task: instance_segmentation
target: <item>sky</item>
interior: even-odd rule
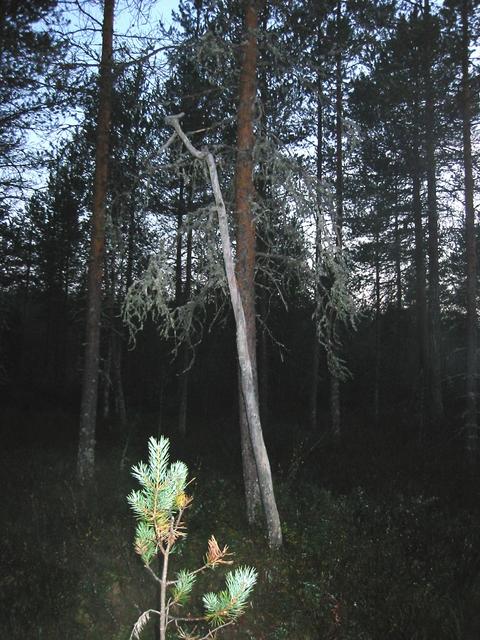
[[[65,32],[76,45],[75,54],[77,61],[83,61],[94,67],[100,58],[101,46],[102,3],[97,0],[93,3],[82,0],[60,0],[59,5],[70,24],[64,26]],[[167,28],[171,23],[172,11],[178,8],[179,0],[117,0],[116,6],[114,30],[117,37],[126,36],[131,39],[130,43],[135,50],[139,45],[139,41],[134,37],[140,35],[151,35],[160,19]],[[76,125],[82,118],[82,113],[74,107],[69,113],[53,120],[46,130],[32,130],[27,135],[29,149],[52,150],[63,139],[70,134],[71,127]],[[48,177],[48,170],[41,171],[37,169],[31,174],[30,183],[33,189],[42,188]],[[40,22],[38,26],[44,30],[45,24]],[[139,4],[142,9],[138,11]]]
[[[148,22],[154,22],[158,18],[162,19],[167,27],[171,22],[171,17],[172,11],[178,7],[178,0],[157,0],[154,2],[143,2],[146,8],[145,13],[146,19],[142,28],[142,20],[134,28],[148,31],[149,26]],[[138,13],[133,5],[135,3],[123,0],[119,0],[117,7],[116,22],[116,31],[120,32],[129,28],[129,25],[135,22],[135,18]],[[148,4],[153,5],[149,10],[147,6]]]
[[[158,4],[161,15],[164,20],[170,20],[172,10],[176,9],[178,6],[178,0],[159,0]]]

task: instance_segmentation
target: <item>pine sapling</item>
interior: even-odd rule
[[[130,638],[140,640],[140,634],[152,615],[159,615],[160,640],[166,640],[168,631],[185,640],[205,640],[215,637],[218,630],[233,624],[244,611],[257,579],[256,571],[250,567],[240,567],[226,575],[226,588],[218,593],[211,592],[203,595],[204,614],[197,616],[180,616],[174,614],[188,602],[198,574],[221,565],[232,564],[227,546],[220,547],[213,535],[209,539],[207,552],[202,566],[192,571],[184,569],[179,571],[173,580],[169,578],[169,558],[177,542],[185,536],[184,514],[191,504],[193,499],[186,492],[188,484],[188,468],[183,462],[169,463],[169,439],[162,437],[158,440],[151,436],[148,443],[149,456],[147,465],[142,462],[132,467],[132,473],[142,488],[131,492],[127,499],[138,521],[135,538],[135,550],[141,557],[146,568],[156,582],[160,584],[159,610],[149,609],[140,616],[134,626]],[[161,576],[157,575],[150,565],[157,556],[161,558]],[[196,635],[188,630],[193,625]],[[198,635],[199,628],[204,630]]]

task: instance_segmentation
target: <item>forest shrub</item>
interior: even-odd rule
[[[435,498],[397,496],[389,499],[370,496],[360,488],[346,496],[333,494],[310,485],[300,492],[307,503],[296,507],[302,514],[300,525],[289,530],[289,542],[296,547],[295,557],[303,559],[297,611],[291,621],[298,629],[307,615],[321,637],[338,637],[344,640],[376,639],[429,638],[450,640],[463,638],[460,621],[467,615],[466,606],[478,569],[473,538],[478,538],[478,532],[470,531],[466,514],[446,517],[444,506]],[[468,585],[465,578],[470,574],[472,579]]]

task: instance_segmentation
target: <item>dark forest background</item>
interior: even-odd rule
[[[156,596],[131,551],[132,529],[124,498],[131,484],[128,468],[142,456],[148,435],[168,434],[176,455],[187,461],[196,479],[198,506],[192,511],[192,553],[202,554],[200,539],[218,528],[239,556],[260,569],[254,605],[238,628],[225,638],[472,639],[479,637],[480,562],[478,360],[479,7],[476,0],[352,0],[180,1],[170,20],[161,17],[159,2],[79,2],[67,0],[5,1],[0,8],[0,399],[3,552],[0,628],[10,638],[100,637],[128,638],[138,607]],[[183,129],[197,148],[208,147],[216,159],[228,212],[256,373],[260,414],[282,526],[283,546],[275,552],[264,542],[265,526],[249,493],[243,407],[237,372],[236,329],[226,282],[211,186],[205,169],[177,139],[164,148],[172,132],[164,117],[180,113]],[[241,110],[247,81],[255,86],[248,109],[251,145],[242,149]],[[239,176],[245,153],[250,159],[251,193],[242,219]],[[257,54],[253,71],[244,64],[253,45]],[[114,25],[108,52],[108,8]],[[244,26],[254,13],[256,28]]]

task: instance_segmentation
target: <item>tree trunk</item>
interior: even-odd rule
[[[473,470],[478,458],[477,386],[477,279],[476,230],[474,208],[474,185],[472,161],[471,125],[472,100],[471,95],[469,65],[469,49],[470,45],[469,22],[469,15],[472,3],[468,0],[462,0],[461,10],[462,32],[462,111],[465,211],[466,273],[467,314],[466,353],[467,364],[466,379],[466,403],[465,422],[466,450],[467,458]]]
[[[175,307],[185,304],[185,299],[183,281],[183,261],[182,257],[183,247],[182,229],[185,210],[184,185],[183,176],[180,180],[178,201],[177,208],[177,226],[176,249],[175,288]],[[188,375],[186,371],[188,364],[188,350],[186,344],[182,344],[178,356],[176,364],[179,381],[179,402],[178,423],[177,427],[180,437],[186,437],[187,400],[188,396]]]
[[[179,414],[178,417],[178,433],[182,438],[186,438],[187,432],[188,402],[189,378],[189,373],[188,369],[190,361],[188,347],[185,343],[181,349],[181,364],[183,368],[181,373],[180,382]]]
[[[270,464],[263,437],[258,401],[255,351],[252,347],[252,318],[247,316],[241,291],[237,278],[230,239],[226,209],[221,190],[214,156],[207,150],[199,151],[191,143],[182,130],[179,121],[180,116],[170,116],[165,119],[173,128],[193,156],[206,162],[215,199],[225,269],[236,325],[236,339],[240,376],[241,389],[252,454],[248,454],[248,458],[254,461],[263,510],[265,517],[269,546],[275,550],[282,545],[282,531],[274,493]],[[251,201],[253,194],[252,160],[253,142],[253,113],[255,90],[257,46],[256,33],[258,21],[256,4],[250,1],[246,7],[246,22],[247,32],[243,48],[244,55],[240,76],[240,102],[238,112],[238,135],[237,168],[235,179],[235,201],[241,212],[237,212],[239,223],[246,221],[240,235],[245,234],[240,242],[253,238],[253,253],[251,243],[246,242],[244,250],[237,248],[237,258],[245,264],[239,275],[244,278],[246,268],[250,268],[255,255],[253,220],[251,216]],[[253,291],[247,292],[250,302],[254,302]],[[255,316],[253,316],[253,329],[255,326]]]
[[[419,366],[422,380],[424,379],[427,362],[427,321],[426,298],[426,275],[424,245],[424,238],[423,221],[420,188],[421,183],[419,174],[415,171],[412,177],[412,205],[414,220],[415,244],[415,267],[416,315],[417,337]]]
[[[378,228],[376,229],[374,239],[375,247],[374,251],[375,259],[375,368],[374,391],[374,397],[373,401],[374,407],[374,422],[376,427],[379,427],[380,409],[380,391],[381,369],[381,294],[380,271],[380,240]]]
[[[257,41],[258,15],[254,1],[249,1],[246,8],[245,19],[246,38],[242,50],[242,59],[239,83],[239,102],[237,116],[237,154],[235,178],[235,208],[237,224],[236,275],[245,315],[248,348],[252,365],[254,392],[258,403],[258,384],[256,350],[256,332],[255,287],[254,277],[256,253],[256,232],[252,209],[252,203],[254,191],[253,178],[253,159],[254,137],[253,124],[256,86]],[[255,520],[260,506],[260,497],[259,482],[250,441],[250,436],[244,396],[239,393],[239,411],[242,447],[242,456],[248,519],[250,523]]]
[[[430,12],[429,0],[424,0],[425,42],[424,78],[425,86],[425,142],[427,185],[428,243],[429,270],[428,275],[428,320],[429,342],[428,375],[428,405],[430,426],[436,426],[443,418],[443,405],[441,385],[440,344],[440,308],[439,285],[438,219],[436,185],[435,130],[435,106],[431,70],[433,62],[433,39],[432,18]]]
[[[91,243],[88,270],[86,337],[84,369],[83,374],[79,441],[77,463],[77,476],[80,483],[85,484],[93,479],[95,455],[95,434],[98,388],[102,285],[105,242],[105,214],[109,161],[109,139],[111,108],[113,33],[114,11],[114,0],[105,0],[102,34],[102,53],[99,82],[99,108],[98,112],[95,169],[92,221]]]
[[[138,157],[140,144],[137,140],[141,134],[140,129],[141,112],[138,108],[135,112],[135,117],[133,121],[134,145],[129,160],[129,170],[131,177],[130,189],[128,207],[128,230],[127,253],[127,259],[125,281],[125,296],[133,282],[134,268],[136,231],[137,229],[136,212],[138,181]],[[134,94],[137,100],[140,100],[143,80],[143,72],[142,65],[139,64],[136,72],[134,88]]]
[[[396,304],[397,312],[402,311],[402,275],[401,264],[402,254],[400,230],[399,220],[398,183],[398,177],[395,175],[394,190],[395,201],[394,208],[394,227],[395,249],[395,278]],[[401,321],[398,316],[398,321]]]
[[[338,254],[342,251],[343,237],[343,102],[342,69],[341,34],[340,32],[342,15],[341,10],[341,0],[338,0],[336,16],[337,24],[337,41],[335,82],[336,86],[336,152],[335,215],[334,223],[336,236],[337,250]],[[340,436],[341,424],[340,385],[340,381],[336,373],[332,371],[331,376],[330,400],[332,433],[336,439]],[[335,317],[332,322],[337,322]]]
[[[182,344],[182,353],[183,369],[181,374],[180,387],[180,395],[179,418],[178,427],[179,433],[183,438],[186,437],[187,431],[188,400],[189,382],[189,348],[187,344]],[[185,282],[182,295],[184,304],[188,301],[190,297],[192,273],[192,228],[190,227],[187,234],[187,252],[185,270]],[[191,205],[191,196],[189,200],[189,205]]]
[[[258,387],[261,422],[264,429],[268,427],[270,416],[270,375],[269,338],[266,325],[267,321],[269,304],[268,300],[269,294],[269,286],[268,279],[261,269],[258,274],[258,283],[260,291],[258,298],[259,313],[257,315],[262,321],[258,343],[257,355],[258,359]],[[269,124],[267,118],[270,97],[267,76],[268,71],[264,66],[262,72],[257,75],[258,92],[262,107],[262,116],[259,122],[259,135],[266,141],[269,136]],[[268,176],[268,169],[261,161],[254,187],[257,193],[262,200],[271,202],[271,185]],[[264,4],[261,17],[262,21],[259,29],[264,32],[267,28],[269,17],[269,8]],[[266,242],[262,238],[262,229],[257,236],[257,251],[267,254],[269,250]],[[267,227],[272,221],[268,221]]]
[[[103,411],[102,416],[104,420],[110,417],[111,405],[110,407],[111,395],[111,378],[112,356],[112,345],[110,339],[108,346],[107,354],[104,360],[103,365],[102,373],[103,389]]]
[[[180,127],[179,120],[180,116],[170,116],[166,118],[166,123],[172,125],[189,151],[193,156],[206,162],[214,195],[218,218],[221,243],[228,286],[236,324],[236,339],[238,359],[241,375],[241,388],[246,412],[251,444],[254,456],[262,503],[266,521],[268,539],[270,547],[275,549],[280,547],[282,543],[282,532],[274,494],[270,464],[263,437],[260,418],[253,365],[249,347],[247,326],[243,303],[236,277],[231,243],[229,233],[227,213],[220,186],[214,156],[207,150],[199,151],[192,145]],[[248,7],[247,12],[255,9]]]
[[[318,400],[319,378],[320,348],[316,327],[316,323],[314,318],[314,331],[312,349],[312,373],[310,395],[310,429],[315,432],[318,428]]]
[[[250,526],[257,524],[262,510],[262,502],[255,456],[251,440],[246,405],[246,401],[242,387],[242,372],[239,363],[238,372],[239,417],[240,425],[241,446],[242,460],[242,471],[243,473],[247,520]],[[259,391],[255,380],[254,385],[255,395]],[[258,405],[258,394],[256,401]]]
[[[261,332],[260,339],[259,357],[260,361],[259,388],[259,392],[261,400],[260,409],[262,426],[268,431],[270,416],[270,369],[269,346],[269,340],[268,333],[265,326]],[[260,300],[260,309],[261,317],[266,319],[268,312],[267,307],[266,294],[263,294]]]
[[[415,316],[417,339],[417,351],[419,378],[416,386],[419,394],[420,426],[419,436],[423,438],[424,426],[424,405],[425,383],[428,355],[428,337],[426,291],[426,274],[424,240],[424,230],[421,197],[421,170],[419,142],[420,115],[418,101],[418,96],[415,96],[413,106],[413,133],[411,165],[412,169],[412,209],[414,224],[415,247],[414,252],[415,274]]]
[[[183,272],[182,257],[182,227],[185,208],[184,195],[184,182],[182,177],[180,181],[177,209],[177,224],[176,247],[176,257],[175,280],[175,306],[180,306],[183,302],[183,277],[182,270]]]
[[[315,232],[315,272],[314,295],[314,332],[312,348],[312,378],[310,394],[310,427],[312,431],[316,431],[318,427],[318,394],[319,378],[320,344],[317,332],[318,315],[320,311],[321,300],[320,302],[321,292],[320,279],[322,275],[321,253],[322,233],[322,196],[320,191],[323,179],[323,78],[319,67],[317,71],[317,137],[316,160],[317,195],[316,227]],[[318,13],[318,32],[317,36],[318,58],[320,59],[322,47],[322,32],[320,22],[321,18]]]
[[[122,329],[115,326],[115,319],[113,316],[111,320],[112,324],[112,359],[111,363],[112,379],[112,386],[114,395],[115,407],[115,412],[119,422],[120,429],[123,435],[127,433],[127,414],[123,384],[122,369],[123,342]]]

